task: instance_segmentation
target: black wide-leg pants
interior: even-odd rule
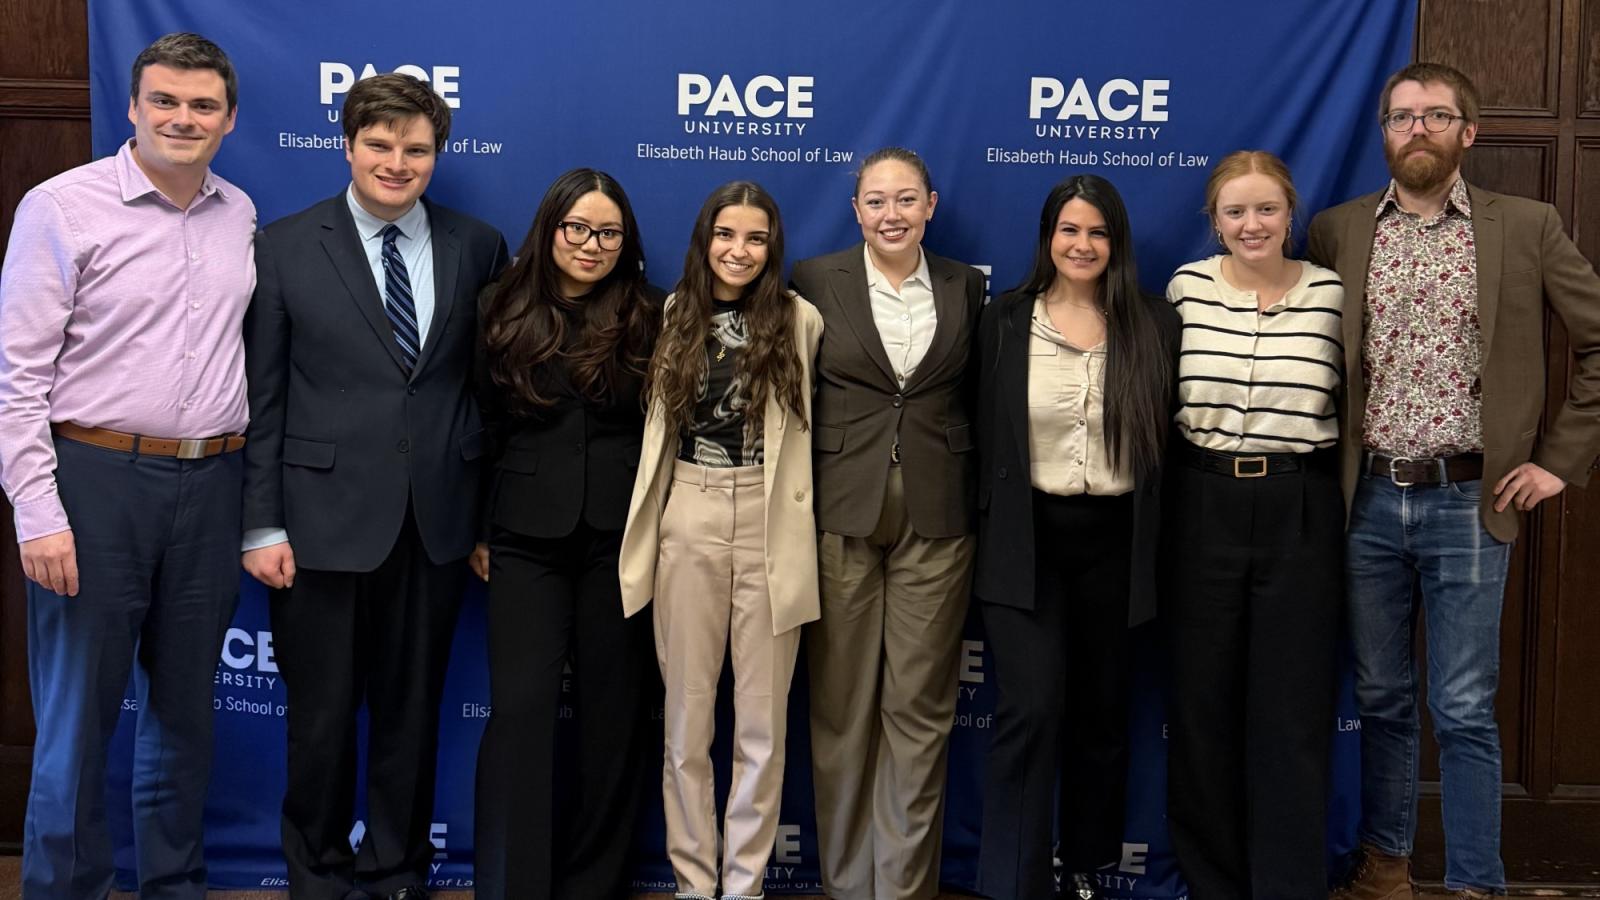
[[[621,531],[597,530],[583,524],[564,538],[534,538],[498,530],[491,539],[488,634],[492,710],[479,750],[476,791],[476,892],[481,898],[622,900],[627,897],[632,868],[629,855],[639,805],[659,767],[660,735],[650,735],[649,706],[660,694],[649,615],[624,619],[618,576]],[[564,669],[570,661],[576,705],[577,753],[557,761],[557,723],[563,703]],[[566,803],[558,803],[557,778],[572,788]]]
[[[1066,872],[1089,872],[1121,857],[1128,758],[1128,606],[1132,526],[1132,495],[1064,497],[1033,492],[1036,574],[1033,610],[985,602],[981,607],[998,686],[996,723],[986,768],[979,888],[987,896],[1001,900],[1021,900],[1053,896],[1052,832],[1059,832],[1059,854]]]
[[[1326,896],[1325,831],[1328,763],[1334,708],[1335,664],[1343,598],[1343,505],[1332,450],[1306,454],[1301,470],[1244,479],[1174,461],[1165,501],[1167,565],[1162,617],[1170,648],[1169,826],[1179,864],[1194,900],[1319,900]]]

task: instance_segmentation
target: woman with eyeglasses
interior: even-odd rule
[[[662,296],[645,280],[643,247],[628,197],[610,174],[577,168],[558,177],[544,195],[514,263],[484,292],[478,380],[480,399],[495,465],[485,508],[484,539],[471,558],[473,570],[488,582],[488,637],[491,713],[480,745],[476,790],[476,890],[480,898],[627,898],[631,843],[638,806],[649,773],[648,706],[657,695],[647,622],[624,618],[616,571],[624,521],[644,430],[640,388],[659,329]],[[556,722],[564,700],[564,666],[571,664],[577,752],[561,764],[572,790],[558,809],[556,783]]]
[[[984,309],[979,336],[979,544],[974,593],[980,603],[998,687],[996,719],[986,770],[978,889],[996,900],[1031,900],[1054,895],[1052,831],[1058,832],[1063,896],[1083,900],[1102,896],[1093,872],[1121,858],[1128,757],[1129,629],[1154,617],[1162,471],[1180,326],[1169,305],[1140,293],[1128,214],[1115,186],[1099,176],[1078,174],[1052,188],[1040,213],[1034,262],[1028,280]]]
[[[828,895],[841,900],[926,900],[938,892],[948,738],[954,722],[961,631],[966,619],[973,548],[973,465],[968,355],[984,293],[984,276],[970,266],[926,252],[921,243],[939,198],[921,157],[893,146],[876,151],[862,161],[851,202],[863,239],[845,250],[797,263],[792,281],[819,309],[828,329],[819,351],[815,469],[823,615],[807,629],[812,754],[821,874]]]
[[[1236,151],[1216,163],[1206,187],[1206,211],[1223,253],[1179,267],[1166,290],[1184,325],[1174,443],[1166,506],[1170,583],[1162,613],[1170,646],[1169,827],[1178,861],[1194,900],[1251,898],[1326,898],[1325,830],[1330,724],[1334,711],[1335,652],[1342,605],[1344,507],[1337,468],[1337,401],[1342,379],[1342,286],[1337,273],[1290,257],[1296,193],[1287,166],[1265,151]]]
[[[716,189],[703,205],[691,235],[681,280],[668,302],[645,389],[649,401],[645,437],[622,546],[620,572],[624,609],[630,617],[651,606],[657,658],[666,686],[663,796],[668,848],[680,899],[759,900],[777,829],[784,770],[787,702],[803,624],[818,617],[815,523],[812,511],[811,368],[823,325],[814,307],[784,287],[782,276],[783,228],[775,200],[754,182],[733,182]],[[718,828],[710,749],[720,674],[730,654],[733,674],[733,765],[722,829]]]

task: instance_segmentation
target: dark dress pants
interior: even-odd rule
[[[282,816],[282,838],[293,900],[338,900],[357,887],[380,897],[406,886],[426,884],[434,849],[429,839],[435,786],[439,709],[450,648],[467,572],[462,560],[436,565],[428,559],[409,509],[392,551],[375,571],[359,573],[299,569],[292,588],[270,591],[270,609],[278,664],[287,689],[288,781]],[[357,711],[365,701],[368,714],[365,830],[358,852],[351,848],[357,768]]]
[[[491,713],[479,750],[476,797],[476,892],[481,898],[620,900],[628,896],[632,867],[629,855],[639,803],[656,771],[649,761],[659,758],[660,735],[649,736],[648,709],[659,693],[649,615],[624,619],[617,570],[621,531],[598,531],[582,523],[570,536],[552,539],[531,538],[498,529],[492,537],[488,616]],[[557,723],[566,702],[564,667],[570,662],[576,698],[576,752],[557,761]],[[558,776],[568,791],[555,791]]]
[[[1343,593],[1343,504],[1331,451],[1317,451],[1305,471],[1246,478],[1207,472],[1176,461],[1167,499],[1170,585],[1162,613],[1170,644],[1169,825],[1177,858],[1194,900],[1321,900],[1326,894],[1325,829],[1329,747],[1334,709],[1335,662]]]
[[[137,712],[132,779],[135,860],[142,899],[202,900],[206,892],[206,869],[202,851],[203,813],[213,753],[213,684],[220,648],[238,598],[242,453],[195,460],[141,456],[58,439],[56,480],[72,529],[80,577],[79,594],[69,598],[27,582],[28,664],[37,733],[24,831],[21,895],[28,900],[104,898],[113,885],[113,856],[105,818],[105,761],[132,673]]]
[[[1034,607],[1031,611],[984,602],[981,607],[998,687],[996,723],[986,767],[979,886],[984,895],[1001,900],[1030,900],[1053,897],[1052,828],[1059,832],[1059,855],[1067,872],[1090,872],[1121,857],[1128,756],[1127,715],[1129,685],[1128,608],[1132,523],[1132,495],[1059,497],[1033,492],[1036,573]]]

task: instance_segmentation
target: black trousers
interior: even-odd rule
[[[282,815],[282,838],[292,900],[341,900],[354,886],[380,896],[407,886],[426,884],[434,849],[429,840],[434,798],[439,711],[446,668],[466,571],[461,561],[436,566],[428,559],[409,510],[392,551],[377,569],[362,574],[299,569],[292,588],[270,591],[270,610],[278,665],[287,690],[288,780]],[[357,712],[364,701],[368,711],[365,833],[355,853],[350,846],[357,768]]]
[[[572,535],[556,539],[532,538],[499,530],[492,536],[488,618],[491,712],[479,751],[476,791],[476,892],[480,898],[626,900],[632,868],[629,855],[640,801],[656,772],[649,762],[660,759],[660,732],[651,737],[647,712],[660,693],[649,616],[623,617],[617,569],[621,531],[597,531],[582,523]],[[557,725],[569,661],[578,700],[576,754],[562,760],[561,779],[567,797],[557,791]]]
[[[1325,831],[1329,744],[1334,708],[1335,664],[1343,594],[1343,505],[1332,451],[1317,451],[1302,471],[1248,479],[1207,472],[1175,460],[1167,501],[1170,587],[1162,614],[1170,644],[1169,826],[1177,858],[1194,900],[1319,900],[1326,896]]]
[[[982,612],[998,687],[996,722],[986,768],[979,886],[984,895],[1002,900],[1027,900],[1053,896],[1052,829],[1059,831],[1059,854],[1066,872],[1089,872],[1121,857],[1128,757],[1127,716],[1129,684],[1128,609],[1133,497],[1059,496],[1033,492],[1036,571],[1034,607],[1031,611],[984,602]]]

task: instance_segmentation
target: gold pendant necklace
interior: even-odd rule
[[[719,362],[723,360],[725,357],[727,349],[726,345],[719,339],[719,349],[715,357],[715,361]]]

